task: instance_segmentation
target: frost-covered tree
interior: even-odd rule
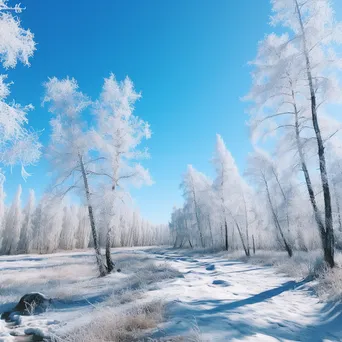
[[[0,162],[3,167],[9,166],[11,167],[18,164],[21,166],[21,173],[24,178],[28,176],[25,167],[33,164],[39,159],[41,146],[39,142],[37,133],[24,127],[28,124],[27,113],[33,108],[32,105],[23,106],[13,101],[9,102],[10,88],[11,83],[6,82],[7,74],[0,74]],[[33,54],[35,50],[35,46],[34,37],[30,30],[23,29],[17,16],[22,10],[19,4],[11,8],[6,0],[0,0],[0,62],[4,69],[14,68],[19,60],[25,65],[29,65],[29,59]]]
[[[128,185],[139,186],[152,183],[148,170],[144,169],[138,161],[148,156],[147,150],[143,150],[138,147],[143,140],[150,137],[149,125],[139,118],[133,115],[134,103],[141,96],[135,92],[132,82],[127,78],[122,82],[117,82],[113,74],[105,82],[99,99],[92,107],[94,114],[94,125],[88,129],[87,121],[83,115],[91,102],[85,95],[78,90],[77,82],[73,79],[59,80],[55,78],[50,79],[45,85],[45,94],[44,103],[49,103],[49,110],[54,116],[51,121],[52,133],[49,152],[57,178],[54,190],[63,196],[71,190],[77,190],[82,191],[87,203],[95,251],[101,276],[111,271],[113,266],[111,259],[110,248],[113,243],[112,234],[113,230],[112,215],[117,220],[119,211],[115,210],[116,203],[128,194]],[[100,234],[100,243],[106,235],[106,248],[107,270],[102,261],[98,236]],[[96,223],[108,228],[106,233],[101,229],[96,230]],[[103,197],[110,197],[109,201],[104,201]],[[138,235],[134,242],[140,243]],[[97,220],[94,214],[98,214]]]
[[[21,185],[19,185],[11,206],[7,214],[4,226],[2,243],[1,250],[1,254],[16,254],[18,246],[19,241],[22,222],[21,196],[22,190]]]
[[[62,228],[60,236],[59,244],[59,248],[65,250],[73,250],[76,245],[76,232],[79,227],[78,216],[78,208],[74,205],[69,206],[65,206],[63,210],[63,221]]]
[[[290,223],[289,221],[287,196],[281,183],[278,171],[271,159],[264,153],[260,151],[256,151],[249,157],[249,166],[246,174],[251,178],[256,186],[260,198],[264,193],[264,198],[270,213],[276,232],[279,233],[281,246],[285,249],[290,257],[293,255],[293,249],[289,240],[289,234],[286,234],[285,230],[286,226],[289,230]]]
[[[187,170],[184,176],[180,187],[183,191],[183,196],[185,200],[185,212],[189,213],[190,220],[185,223],[190,225],[189,229],[193,230],[193,225],[197,233],[198,238],[199,236],[200,245],[203,249],[206,245],[206,238],[204,230],[204,223],[201,216],[201,207],[199,199],[208,188],[207,186],[208,182],[206,176],[195,169],[192,165],[188,165]]]
[[[51,141],[49,148],[49,154],[55,175],[56,173],[55,190],[59,195],[64,196],[71,190],[81,190],[86,201],[92,233],[97,264],[101,277],[107,273],[102,258],[96,229],[95,222],[91,191],[88,179],[89,173],[93,164],[98,158],[91,155],[91,151],[94,147],[90,134],[86,126],[86,122],[82,115],[91,102],[83,93],[78,90],[78,86],[76,80],[67,78],[59,81],[55,76],[45,83],[45,95],[43,103],[49,103],[49,110],[53,116],[50,122],[52,130]]]
[[[32,215],[32,240],[29,246],[29,248],[28,252],[31,253],[35,251],[38,252],[43,252],[43,242],[44,244],[43,237],[43,201],[45,200],[45,196],[42,199],[37,205]]]
[[[78,211],[78,228],[76,234],[76,246],[74,247],[81,249],[87,248],[89,245],[90,237],[91,233],[88,214],[88,208],[84,206],[80,206],[79,210]]]
[[[32,240],[30,244],[30,252],[47,253],[55,252],[59,246],[63,220],[63,203],[57,198],[50,195],[44,194],[33,213],[32,218]]]
[[[246,199],[244,192],[244,188],[248,188],[239,174],[236,164],[231,154],[226,147],[224,142],[220,135],[217,135],[215,155],[213,161],[216,171],[216,178],[214,181],[214,188],[216,189],[221,206],[222,216],[225,228],[225,247],[228,251],[228,227],[227,220],[228,216],[233,222],[233,226],[237,228],[245,254],[249,256],[250,252],[249,248],[248,213]]]
[[[4,229],[0,233],[0,243],[3,239],[0,254],[8,253],[12,254],[23,253],[38,253],[42,254],[55,252],[59,250],[73,250],[78,248],[82,249],[92,247],[91,232],[87,206],[63,200],[51,194],[44,194],[35,207],[35,200],[34,191],[30,190],[28,201],[22,210],[20,203],[20,188],[9,209],[4,207]],[[154,225],[140,216],[138,209],[133,207],[133,203],[127,194],[119,192],[114,192],[105,184],[102,189],[102,203],[94,201],[94,209],[97,214],[96,224],[99,234],[99,243],[103,248],[109,243],[108,251],[112,247],[137,246],[168,245],[171,243],[168,225]],[[106,237],[110,228],[113,232],[110,240]],[[117,195],[125,195],[125,198]]]
[[[149,139],[151,135],[149,124],[133,114],[135,102],[141,97],[135,90],[132,82],[127,76],[123,82],[118,82],[112,73],[108,78],[105,79],[101,95],[95,106],[95,112],[97,123],[96,131],[92,131],[96,137],[98,152],[102,159],[101,167],[94,171],[89,171],[93,174],[103,176],[103,184],[108,183],[108,188],[113,191],[111,202],[113,206],[116,201],[115,196],[122,197],[121,193],[115,194],[118,192],[128,192],[127,186],[132,185],[139,186],[152,183],[149,173],[138,161],[149,156],[146,149],[143,150],[139,147],[144,139]],[[107,242],[106,245],[106,257],[108,270],[112,271],[112,265],[110,249],[112,237],[112,225],[109,223],[106,235]],[[109,208],[107,203],[102,211],[110,215],[116,215],[115,208]]]
[[[35,207],[35,195],[34,190],[30,189],[29,194],[29,198],[27,203],[24,209],[23,215],[23,219],[20,236],[20,239],[18,247],[18,252],[21,253],[27,253],[29,252],[31,248],[30,246],[32,242],[33,234],[32,218]]]
[[[6,195],[4,191],[4,177],[0,177],[0,248],[3,234],[4,224],[6,207],[5,206],[5,199]]]
[[[185,208],[173,208],[173,211],[171,215],[171,223],[170,221],[169,226],[174,242],[174,247],[177,248],[181,248],[185,245],[187,244],[192,248],[193,246],[191,241],[191,237],[188,224],[188,219],[189,221],[188,215],[184,212]]]
[[[326,143],[335,132],[328,128],[327,121],[332,120],[326,114],[324,109],[327,104],[341,101],[341,93],[339,83],[341,60],[338,56],[336,47],[342,40],[342,34],[341,25],[335,20],[330,0],[272,0],[273,15],[271,24],[283,26],[287,32],[279,36],[272,34],[267,36],[259,45],[258,55],[253,64],[255,68],[253,75],[253,86],[248,98],[256,104],[253,109],[251,122],[253,129],[258,128],[258,137],[271,134],[279,141],[278,147],[282,151],[296,151],[292,158],[303,173],[310,202],[320,234],[326,262],[332,267],[334,266],[334,242],[332,208],[331,192],[327,170],[325,148]],[[318,164],[321,191],[315,191],[315,172]],[[316,154],[315,166],[307,165],[312,151]],[[284,135],[279,139],[280,130]],[[316,194],[322,194],[322,198]]]

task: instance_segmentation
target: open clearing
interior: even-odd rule
[[[93,252],[60,253],[52,255],[37,255],[0,257],[1,282],[0,287],[0,313],[14,306],[23,294],[30,292],[41,292],[54,299],[52,306],[47,312],[40,315],[23,317],[14,327],[0,321],[0,341],[23,340],[9,335],[14,333],[21,336],[33,329],[39,334],[65,341],[187,341],[342,341],[342,311],[339,303],[329,304],[320,301],[311,288],[313,282],[297,281],[276,272],[276,268],[259,266],[227,259],[221,255],[200,256],[184,251],[158,248],[154,249],[114,249],[113,257],[122,271],[103,278],[96,278]],[[96,334],[102,333],[100,340]]]

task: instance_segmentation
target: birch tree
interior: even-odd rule
[[[107,274],[106,269],[102,259],[95,223],[91,189],[88,179],[90,170],[97,158],[90,155],[93,148],[94,150],[93,142],[86,126],[86,121],[83,120],[82,115],[91,102],[88,97],[78,90],[78,85],[76,80],[67,78],[59,81],[55,76],[45,83],[45,95],[43,103],[48,103],[50,112],[53,116],[50,122],[52,131],[49,149],[49,154],[56,176],[55,186],[54,188],[58,195],[64,197],[70,190],[81,190],[80,195],[86,200],[97,263],[101,277]]]
[[[278,232],[280,236],[280,242],[282,246],[287,252],[290,258],[293,254],[293,249],[289,241],[289,235],[286,235],[283,222],[285,221],[288,226],[288,215],[286,220],[282,220],[279,213],[277,202],[283,196],[283,190],[280,184],[277,171],[275,166],[267,155],[256,150],[249,158],[249,166],[246,174],[253,180],[258,189],[259,197],[263,192],[265,195],[266,203],[267,203],[276,232]],[[282,205],[284,205],[284,201],[281,201]]]
[[[338,78],[340,73],[341,61],[336,52],[336,44],[340,43],[342,35],[341,25],[335,21],[330,0],[271,0],[274,15],[270,23],[283,26],[287,32],[280,36],[273,34],[267,36],[260,44],[257,58],[252,64],[257,68],[253,73],[253,88],[249,96],[256,104],[253,113],[252,126],[263,126],[263,136],[268,133],[275,135],[281,129],[287,133],[281,143],[296,149],[296,154],[299,158],[297,163],[303,173],[310,201],[321,237],[325,260],[330,266],[334,267],[334,242],[331,193],[327,171],[325,149],[325,143],[334,133],[322,130],[322,123],[324,118],[324,104],[341,101]],[[307,150],[315,148],[323,198],[323,208],[320,208],[319,203],[313,184],[314,174],[313,168],[308,168]],[[265,126],[266,122],[270,125]]]
[[[150,185],[152,181],[148,170],[143,167],[138,161],[149,157],[148,150],[140,147],[143,140],[151,138],[151,132],[148,123],[133,114],[135,102],[142,96],[135,91],[132,81],[127,76],[122,82],[118,82],[112,73],[108,78],[105,79],[100,97],[95,106],[95,112],[97,123],[96,136],[98,149],[102,159],[101,166],[92,174],[103,176],[104,184],[108,183],[108,188],[114,192],[113,205],[115,202],[116,193],[119,198],[129,192],[128,187],[130,185],[139,187],[145,184]],[[108,269],[112,270],[113,264],[111,257],[110,249],[112,237],[112,228],[109,224],[107,234],[106,251],[107,265]],[[113,208],[108,211],[108,205],[104,212],[114,215],[118,212]]]
[[[216,141],[216,149],[213,161],[216,171],[216,177],[214,181],[214,185],[221,203],[222,216],[224,221],[225,233],[225,249],[228,250],[228,230],[227,217],[229,216],[232,220],[234,225],[237,229],[246,256],[250,255],[249,243],[248,220],[247,205],[244,191],[243,181],[239,174],[237,167],[233,158],[229,151],[227,149],[221,136],[217,134]],[[242,224],[245,228],[245,232],[242,231]]]
[[[205,175],[201,173],[194,169],[192,165],[188,165],[187,171],[183,178],[181,185],[181,189],[183,190],[183,195],[186,201],[187,210],[192,214],[198,234],[200,242],[201,247],[203,248],[206,246],[205,241],[204,228],[203,223],[201,219],[201,210],[199,202],[199,198],[203,190],[202,186],[206,181]]]

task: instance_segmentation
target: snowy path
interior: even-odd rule
[[[289,278],[276,273],[274,268],[261,267],[240,262],[231,261],[218,257],[193,257],[171,250],[163,251],[154,251],[154,256],[157,260],[166,261],[183,273],[184,277],[169,283],[161,290],[155,290],[169,303],[167,309],[168,321],[153,335],[156,339],[178,335],[184,336],[190,333],[199,335],[202,341],[308,341],[342,341],[342,318],[341,305],[337,305],[322,303],[310,289],[309,285],[304,282],[296,282]]]

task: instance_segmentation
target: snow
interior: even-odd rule
[[[185,278],[179,278],[165,288],[159,291],[168,303],[167,316],[169,320],[154,333],[153,338],[160,338],[164,336],[193,334],[194,329],[203,341],[338,341],[342,341],[342,313],[340,304],[328,304],[321,302],[311,289],[311,284],[304,281],[295,281],[288,277],[277,273],[275,268],[269,267],[261,267],[237,261],[228,260],[218,256],[208,257],[184,257],[184,252],[170,250],[166,253],[154,256],[159,260],[165,259],[174,267],[183,272]]]
[[[166,303],[165,322],[147,332],[152,339],[161,341],[167,338],[183,336],[188,341],[342,341],[342,312],[340,303],[326,303],[321,301],[312,289],[313,283],[305,280],[297,281],[278,273],[275,267],[266,267],[227,259],[222,255],[193,255],[189,252],[170,249],[122,248],[113,250],[113,257],[123,272],[97,279],[93,253],[89,251],[40,255],[0,257],[0,267],[3,280],[0,285],[0,312],[8,310],[12,306],[27,292],[40,291],[49,298],[54,298],[53,304],[46,313],[34,316],[23,316],[18,327],[9,327],[6,322],[0,321],[0,342],[16,341],[8,332],[20,334],[35,332],[41,335],[62,335],[86,326],[93,321],[94,315],[111,310],[118,314],[138,304],[161,300]],[[181,272],[182,276],[170,269],[171,267]]]

